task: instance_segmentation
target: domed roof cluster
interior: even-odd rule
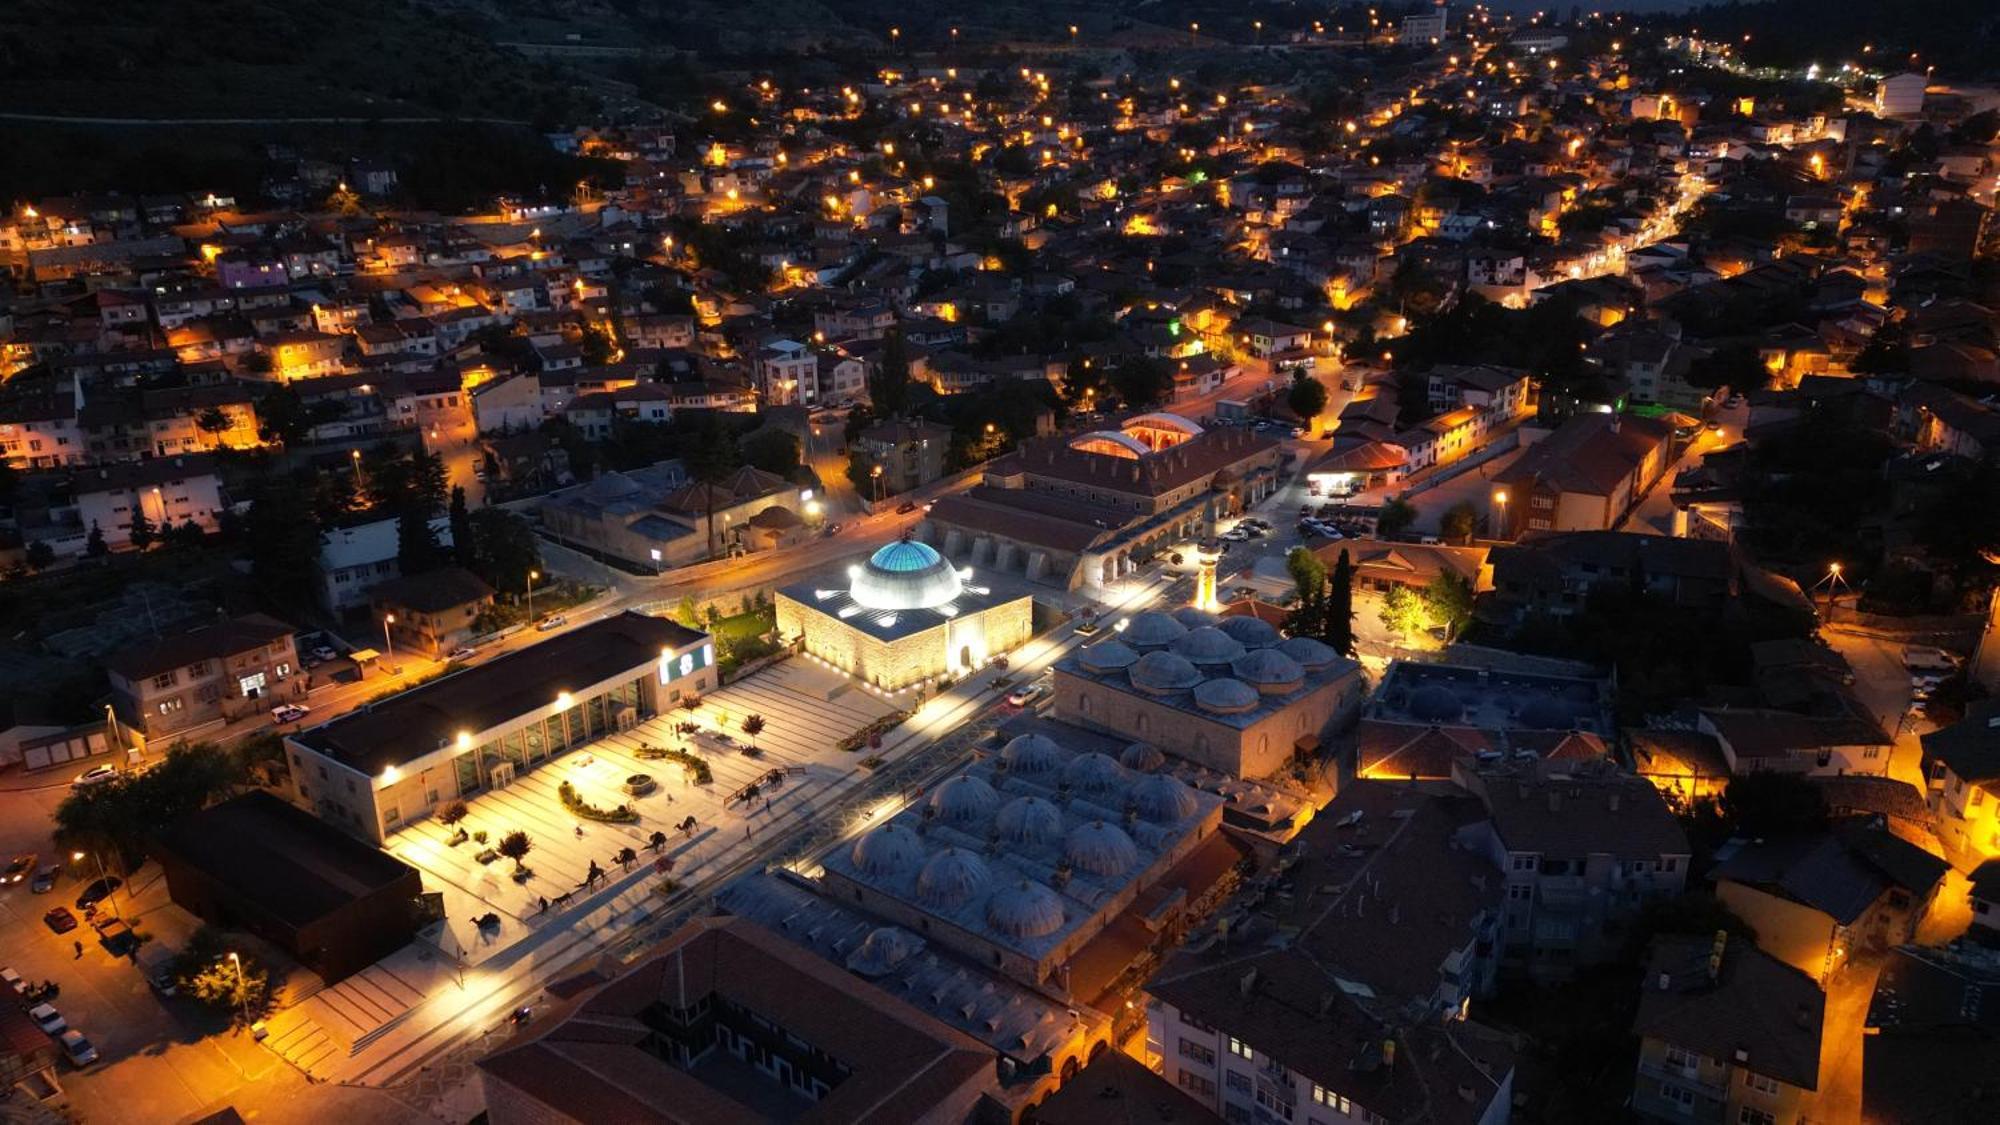
[[[1064,782],[1081,793],[1100,793],[1112,791],[1124,784],[1126,779],[1125,773],[1118,763],[1105,754],[1093,752],[1076,756],[1063,769]]]
[[[1153,694],[1169,694],[1191,688],[1204,678],[1191,661],[1177,654],[1164,651],[1147,652],[1129,671],[1130,681],[1135,688]]]
[[[1061,812],[1054,804],[1038,796],[1021,796],[1014,798],[1000,808],[995,818],[995,829],[1003,840],[1019,844],[1036,845],[1052,844],[1061,837],[1063,829]]]
[[[870,931],[847,962],[850,968],[865,976],[881,976],[893,970],[896,966],[922,949],[923,941],[906,931],[894,926],[883,926]]]
[[[1221,619],[1216,627],[1245,647],[1255,648],[1276,645],[1281,641],[1277,628],[1258,618],[1250,616],[1232,616]]]
[[[849,595],[855,603],[865,608],[894,611],[932,608],[950,603],[962,595],[963,587],[958,571],[933,548],[912,538],[886,544],[873,553],[864,565],[851,569]]]
[[[1331,664],[1338,656],[1333,648],[1314,638],[1301,636],[1286,639],[1275,647],[1307,670],[1318,670]]]
[[[1155,611],[1139,613],[1131,618],[1123,634],[1124,643],[1142,651],[1167,647],[1187,634],[1187,627],[1168,614]]]
[[[1455,693],[1441,684],[1425,684],[1411,692],[1408,704],[1408,712],[1414,717],[1425,722],[1440,723],[1457,722],[1463,715],[1463,703]]]
[[[1138,653],[1120,641],[1112,640],[1085,647],[1079,655],[1079,659],[1085,668],[1100,674],[1125,669],[1141,659]]]
[[[879,877],[895,876],[914,870],[923,860],[925,849],[917,834],[904,824],[891,823],[866,834],[855,841],[850,854],[854,865],[868,875]]]
[[[1244,646],[1225,632],[1213,626],[1202,626],[1193,629],[1171,646],[1171,651],[1198,665],[1225,665],[1244,654]]]
[[[1555,699],[1545,696],[1538,696],[1523,705],[1516,719],[1520,726],[1530,729],[1555,730],[1565,730],[1574,726],[1574,717],[1571,709]]]
[[[992,875],[986,863],[973,852],[954,847],[940,852],[929,860],[919,873],[916,886],[919,898],[927,904],[945,910],[955,909],[985,891],[992,882]]]
[[[1006,744],[999,757],[1009,772],[1022,775],[1034,775],[1054,770],[1062,764],[1065,754],[1053,740],[1043,735],[1030,733],[1015,737]]]
[[[1303,682],[1305,674],[1303,668],[1294,660],[1277,649],[1266,648],[1249,651],[1231,663],[1231,669],[1238,678],[1267,694],[1280,694],[1297,689]]]
[[[1120,763],[1129,770],[1140,772],[1151,772],[1159,769],[1165,765],[1165,756],[1155,745],[1145,742],[1134,742],[1126,747],[1120,757]]]
[[[1130,799],[1142,818],[1149,821],[1162,824],[1175,822],[1190,816],[1196,811],[1197,801],[1192,791],[1175,777],[1165,774],[1151,774],[1138,781],[1130,792]]]
[[[940,784],[930,797],[929,806],[933,814],[942,821],[953,824],[967,824],[980,821],[991,815],[1001,802],[998,792],[983,778],[968,774],[962,774],[951,778]]]
[[[1137,866],[1139,858],[1137,847],[1126,833],[1118,827],[1101,821],[1094,821],[1078,826],[1069,833],[1065,846],[1065,858],[1075,869],[1106,877],[1117,876]]]
[[[1221,714],[1241,713],[1255,708],[1260,700],[1258,690],[1240,680],[1224,677],[1203,681],[1194,690],[1195,703],[1204,711]]]
[[[1172,615],[1176,621],[1190,630],[1202,627],[1212,627],[1218,623],[1215,614],[1190,606],[1184,606],[1172,611]]]
[[[1066,919],[1060,898],[1046,886],[1024,879],[1015,884],[1000,888],[988,899],[986,915],[988,923],[1001,933],[1018,939],[1046,936],[1062,928]]]

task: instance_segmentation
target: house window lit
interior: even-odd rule
[[[1231,1054],[1244,1059],[1251,1059],[1255,1056],[1253,1049],[1245,1042],[1232,1036],[1228,1040],[1228,1048]]]

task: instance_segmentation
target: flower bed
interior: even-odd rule
[[[712,772],[706,760],[688,751],[644,745],[635,750],[635,757],[646,760],[663,760],[672,762],[680,766],[688,777],[699,785],[712,783]]]
[[[633,823],[639,820],[638,814],[629,804],[622,804],[610,809],[601,808],[584,801],[569,781],[563,781],[559,787],[559,795],[565,807],[573,814],[586,819],[610,823]]]
[[[874,721],[865,727],[842,739],[837,745],[841,751],[854,752],[869,746],[873,740],[899,725],[911,717],[912,712],[898,711]]]

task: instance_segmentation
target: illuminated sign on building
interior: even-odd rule
[[[663,653],[659,666],[659,683],[666,684],[685,677],[714,664],[713,643],[704,643],[698,650],[692,649],[678,654]]]

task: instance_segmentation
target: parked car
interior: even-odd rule
[[[294,704],[286,704],[270,709],[274,722],[280,725],[300,721],[310,712],[310,708],[302,705]]]
[[[100,1056],[98,1050],[80,1031],[71,1028],[61,1033],[59,1041],[72,1064],[80,1068],[98,1061]]]
[[[10,967],[0,968],[0,983],[18,995],[24,995],[28,990],[27,982],[14,970]]]
[[[312,649],[308,655],[313,659],[320,662],[332,661],[338,657],[338,652],[332,647],[328,645],[321,645]]]
[[[563,627],[568,623],[565,615],[559,613],[549,615],[540,620],[536,626],[537,631],[548,632]]]
[[[43,1003],[30,1009],[28,1014],[43,1031],[53,1036],[59,1034],[67,1028],[66,1020],[53,1005]]]
[[[43,922],[56,934],[66,933],[77,928],[78,922],[75,916],[68,908],[58,906],[43,915]]]
[[[0,871],[0,884],[16,884],[26,879],[34,869],[37,857],[35,853],[25,853],[15,857],[4,871]]]
[[[1014,691],[1006,698],[1009,704],[1019,707],[1024,707],[1032,703],[1046,692],[1046,688],[1039,684],[1029,684]]]
[[[446,662],[462,662],[469,659],[475,655],[476,651],[472,646],[460,646],[446,655]]]
[[[31,883],[31,891],[38,894],[51,892],[59,879],[62,865],[55,863],[45,864],[38,869]]]
[[[913,501],[906,501],[896,509],[897,514],[907,514],[918,510],[918,505]]]
[[[114,893],[122,886],[122,880],[116,876],[106,876],[93,881],[80,892],[74,902],[75,907],[80,910],[88,910]]]
[[[115,766],[107,764],[102,764],[93,767],[78,775],[72,782],[72,788],[83,788],[109,781],[118,775]]]

